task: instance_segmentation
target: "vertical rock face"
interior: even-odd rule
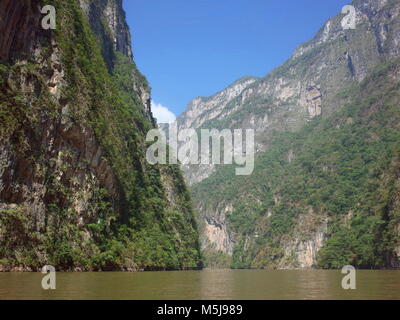
[[[40,11],[38,11],[39,5],[39,1],[34,0],[20,1],[5,0],[0,3],[1,16],[0,23],[0,28],[2,32],[2,36],[0,38],[0,61],[6,61],[11,58],[19,56],[24,53],[31,51],[33,45],[32,40],[37,38],[36,36],[39,31]]]
[[[95,1],[83,0],[79,0],[82,10],[88,18],[92,29],[97,35],[97,36],[102,38],[103,50],[103,54],[105,57],[107,64],[112,65],[114,59],[113,55],[115,51],[120,52],[132,59],[133,58],[132,51],[131,35],[126,20],[125,13],[123,9],[122,0],[99,0]]]
[[[123,8],[122,0],[98,0],[94,1],[86,0],[79,0],[82,10],[87,17],[89,21],[91,28],[99,41],[101,46],[103,56],[109,70],[113,70],[116,60],[116,53],[120,53],[132,60],[133,59],[131,33],[127,24],[125,12]],[[151,122],[155,123],[151,110],[151,97],[150,88],[146,85],[144,85],[138,80],[143,77],[137,69],[131,74],[135,80],[134,85],[131,89],[136,92],[143,105],[144,111]]]
[[[28,270],[39,269],[47,263],[64,270],[78,269],[83,270],[116,269],[120,270],[197,268],[200,264],[197,232],[189,196],[178,168],[147,165],[145,135],[155,125],[150,108],[150,90],[146,80],[137,69],[132,59],[130,32],[126,22],[121,0],[75,0],[71,1],[49,0],[44,4],[56,7],[57,30],[42,30],[41,23],[43,2],[38,0],[16,1],[1,0],[0,5],[0,130],[0,270],[21,269]]]
[[[221,252],[228,255],[233,255],[233,241],[232,236],[228,229],[227,214],[232,211],[233,207],[225,206],[221,205],[216,216],[215,212],[211,212],[205,215],[204,219],[203,232],[201,236],[201,240],[202,250],[205,252],[212,251],[217,252]]]
[[[276,265],[277,268],[286,269],[296,268],[307,269],[315,267],[317,263],[318,252],[323,246],[328,229],[328,217],[316,215],[311,209],[307,215],[300,216],[297,221],[295,229],[291,237],[283,243],[284,252],[283,257]]]
[[[126,20],[125,14],[123,7],[122,0],[99,0],[95,1],[83,0],[79,0],[81,8],[89,20],[90,26],[99,40],[102,49],[102,53],[109,70],[113,70],[116,59],[116,53],[119,52],[133,60],[131,35]],[[132,89],[137,93],[141,100],[145,111],[150,121],[154,123],[151,111],[151,105],[150,90],[147,86],[139,85],[140,81],[135,81],[135,85]],[[143,76],[137,71],[132,73],[132,77],[137,79]]]
[[[313,268],[316,264],[318,251],[322,248],[325,237],[325,232],[320,232],[315,235],[315,238],[300,244],[296,253],[298,259],[299,267],[303,269],[308,268]]]
[[[261,157],[270,149],[274,132],[297,132],[308,123],[332,116],[336,112],[351,98],[344,100],[340,97],[347,91],[363,82],[377,66],[400,56],[400,6],[398,1],[390,0],[357,0],[352,3],[356,10],[356,30],[344,30],[341,23],[346,15],[340,14],[328,20],[312,40],[300,46],[288,61],[262,78],[243,78],[216,95],[206,98],[197,98],[190,102],[186,111],[177,120],[178,128],[253,129],[255,130],[257,156]],[[231,218],[221,215],[221,205],[232,208],[226,216],[234,215],[239,209],[247,208],[251,213],[253,204],[246,200],[261,190],[242,190],[239,182],[233,196],[226,191],[233,182],[221,173],[216,166],[182,166],[186,180],[193,188],[195,201],[202,225],[202,245],[205,250],[216,250],[231,255],[232,249],[238,245],[243,248],[243,243],[258,242],[247,235],[239,235],[233,230]],[[325,242],[327,229],[320,223],[320,229],[309,232],[305,240],[297,239],[296,231],[291,237],[296,241],[285,240],[280,247],[285,253],[283,258],[276,258],[272,261],[267,260],[263,254],[259,253],[259,261],[274,267],[297,267],[307,268],[316,264],[316,254]],[[211,197],[217,191],[222,193],[215,202],[207,197],[207,189]],[[297,159],[291,149],[290,164]],[[267,208],[269,219],[274,213]],[[351,124],[354,119],[348,118],[346,123]],[[329,172],[329,168],[325,166],[323,172]],[[243,184],[249,181],[244,179]]]

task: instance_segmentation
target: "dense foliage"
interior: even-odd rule
[[[73,180],[64,181],[57,178],[50,165],[50,160],[39,150],[32,156],[32,146],[26,146],[26,150],[34,162],[46,169],[46,229],[39,233],[34,232],[22,208],[15,205],[15,209],[1,212],[0,219],[0,231],[5,237],[0,246],[0,264],[35,268],[47,263],[66,270],[76,266],[85,269],[177,269],[196,268],[201,265],[196,225],[189,196],[178,166],[150,166],[145,160],[146,143],[145,136],[148,130],[154,127],[153,119],[147,114],[135,88],[149,89],[146,79],[139,73],[131,59],[114,51],[113,69],[108,69],[101,51],[101,41],[94,34],[77,1],[52,0],[46,3],[56,7],[58,25],[46,47],[41,48],[43,55],[50,55],[55,43],[60,52],[66,82],[63,86],[59,102],[52,97],[41,79],[40,70],[43,66],[24,64],[1,66],[0,137],[24,141],[27,128],[40,128],[39,118],[48,121],[63,121],[71,125],[90,128],[105,152],[106,158],[118,183],[116,194],[112,194],[101,186],[92,185],[95,196],[90,199],[92,215],[85,225],[77,225],[72,196]],[[38,87],[41,91],[34,100],[28,95],[3,83],[3,79],[17,77],[23,71],[37,78]],[[168,202],[168,194],[174,194],[174,199]],[[62,170],[66,171],[70,168],[67,162]],[[15,255],[17,248],[23,253]],[[13,143],[20,148],[23,144]],[[70,161],[71,155],[64,155]]]

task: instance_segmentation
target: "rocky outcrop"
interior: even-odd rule
[[[300,216],[296,224],[295,230],[288,241],[283,244],[284,252],[283,256],[277,266],[277,268],[286,269],[296,268],[305,269],[316,267],[317,263],[317,256],[318,252],[322,247],[327,237],[328,225],[328,217],[315,215],[312,210],[306,215]]]
[[[201,218],[203,219],[202,223],[201,246],[202,250],[206,252],[209,251],[219,252],[228,255],[232,255],[235,242],[234,239],[234,235],[228,231],[227,215],[232,211],[232,207],[226,206],[221,205],[217,215],[209,213],[208,215],[207,213]]]
[[[304,95],[301,100],[300,98],[300,103],[307,106],[307,110],[310,117],[310,118],[314,118],[321,115],[322,113],[322,98],[321,89],[319,85],[314,85],[307,88],[304,93]]]

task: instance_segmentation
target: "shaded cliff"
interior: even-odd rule
[[[149,166],[145,158],[146,146],[145,135],[155,124],[150,108],[150,91],[146,79],[137,69],[132,59],[130,34],[120,0],[28,1],[23,2],[3,0],[0,4],[0,31],[3,36],[0,40],[0,264],[1,270],[20,269],[38,269],[47,263],[60,269],[103,270],[176,269],[195,268],[200,266],[197,230],[188,194],[178,166]],[[57,30],[42,30],[40,8],[46,4],[56,7]]]

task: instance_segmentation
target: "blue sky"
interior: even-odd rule
[[[239,78],[246,75],[263,76],[289,58],[294,50],[302,43],[310,40],[325,22],[331,17],[339,13],[344,5],[349,4],[350,0],[184,0],[124,0],[124,6],[132,33],[134,57],[139,69],[148,79],[152,88],[152,94],[157,112],[165,112],[158,117],[169,117],[163,105],[177,115],[184,111],[188,102],[198,96],[209,96],[223,89]]]

